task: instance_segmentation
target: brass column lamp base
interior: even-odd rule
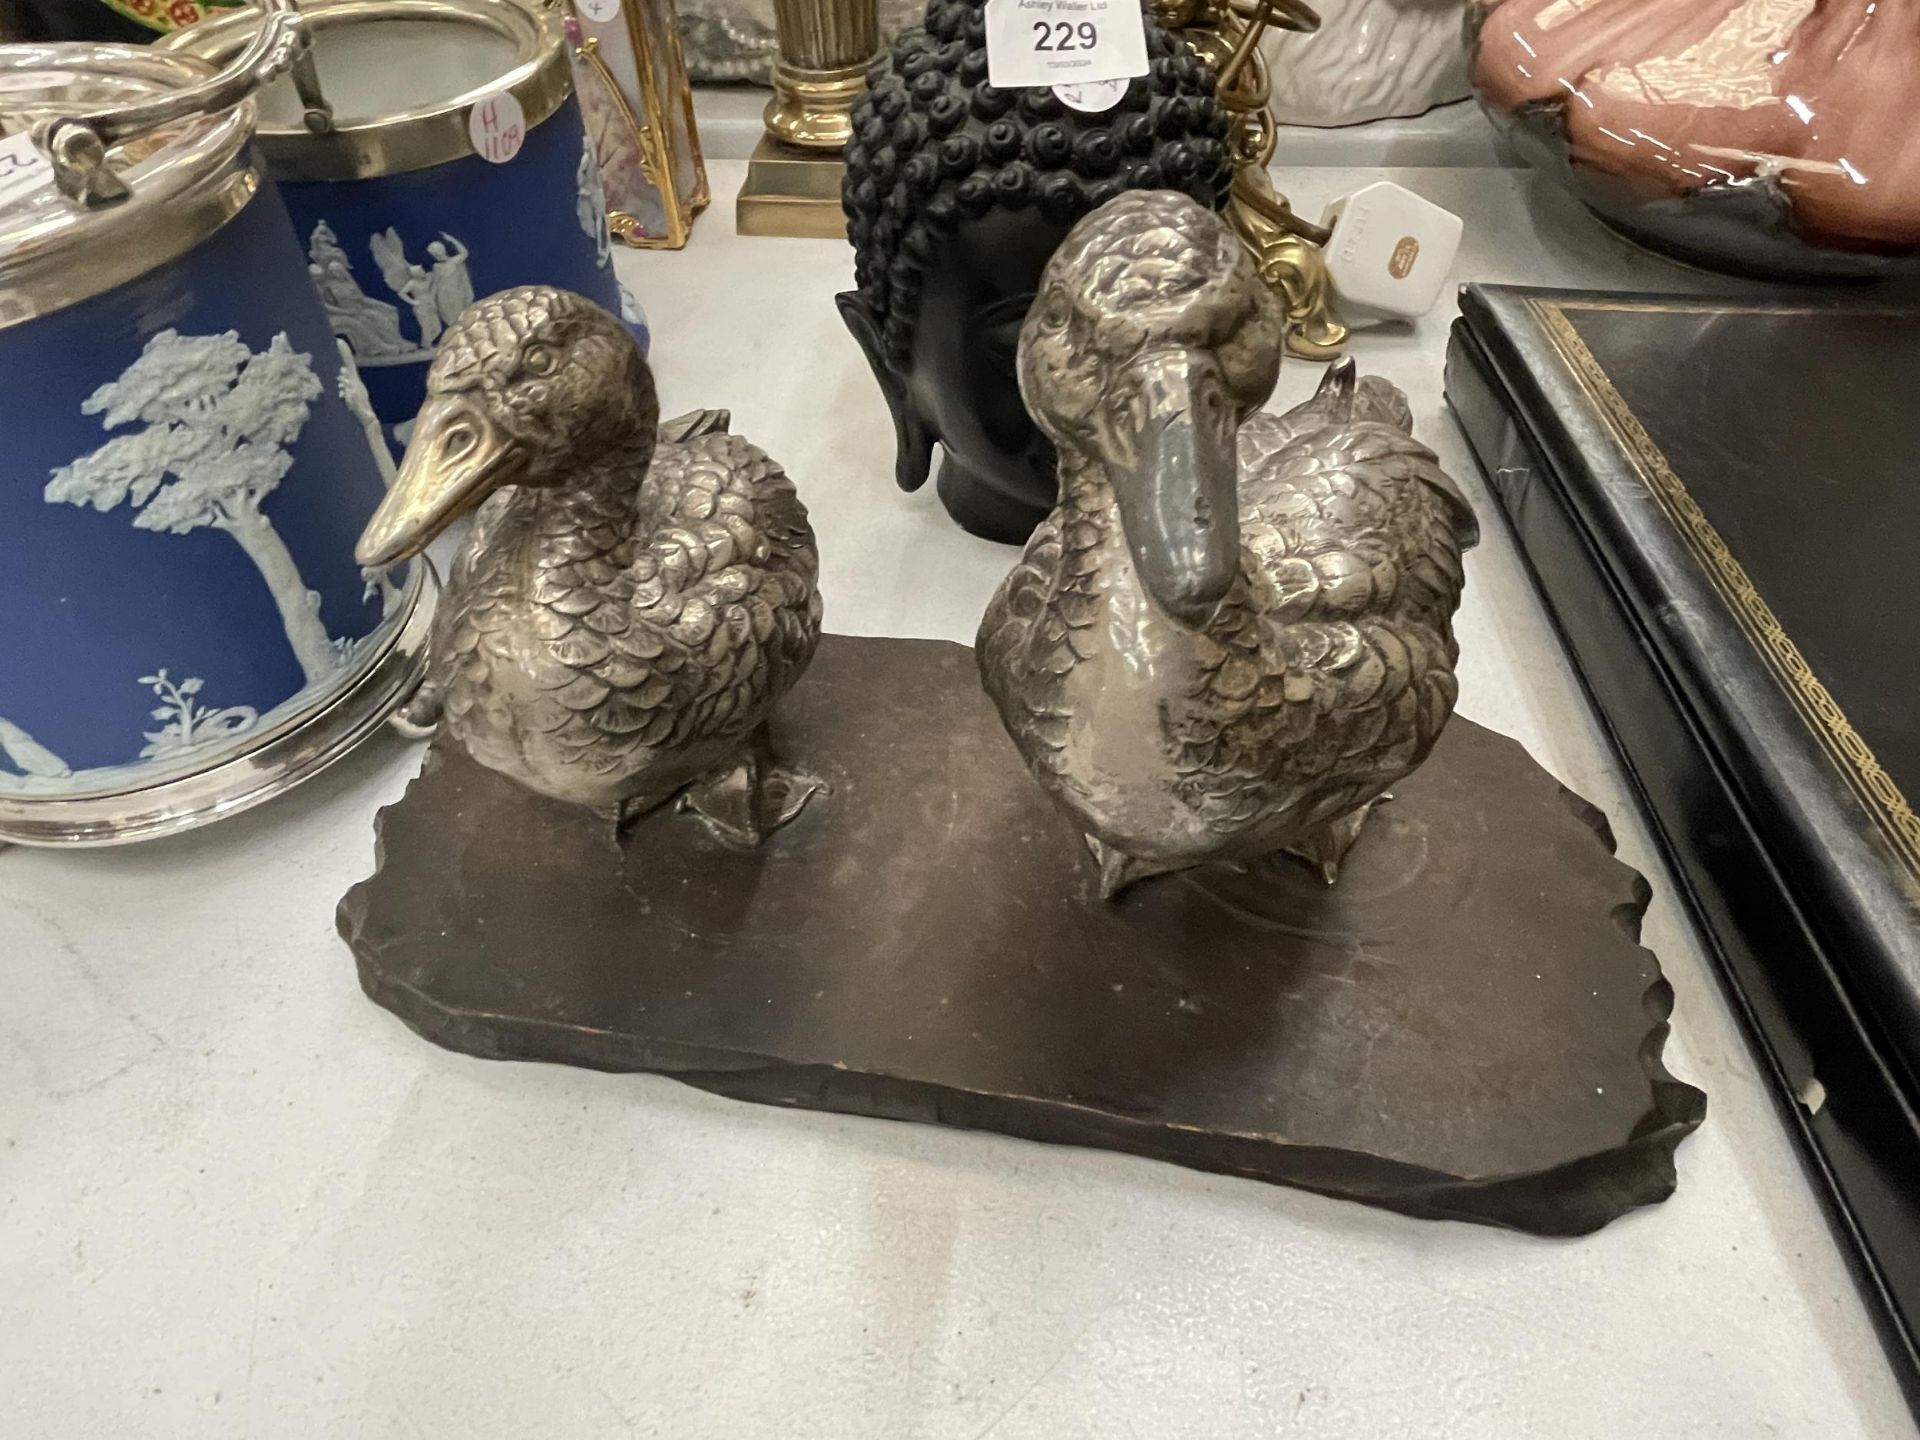
[[[842,152],[852,135],[851,110],[865,88],[867,70],[879,47],[876,0],[774,0],[778,49],[771,74],[774,93],[764,112],[765,132],[755,150],[737,206],[736,231],[745,235],[844,239],[847,233],[839,195],[844,171]]]
[[[770,136],[763,136],[754,150],[736,208],[736,230],[742,235],[837,239],[846,239],[846,221],[839,196],[845,166],[840,151],[803,150],[779,143]]]
[[[776,55],[772,72],[774,94],[765,109],[764,118],[767,135],[790,146],[839,151],[852,136],[850,111],[865,87],[867,60],[830,70],[797,67]]]

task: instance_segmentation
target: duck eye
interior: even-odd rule
[[[546,347],[537,345],[528,349],[522,360],[522,370],[536,376],[548,376],[555,370],[555,358],[553,352]]]

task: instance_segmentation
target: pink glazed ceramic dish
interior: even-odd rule
[[[1562,177],[1583,202],[1631,238],[1697,264],[1775,278],[1813,279],[1868,276],[1914,268],[1920,260],[1920,146],[1911,145],[1911,80],[1920,62],[1920,5],[1910,0],[1479,0],[1473,78],[1483,105],[1530,162]]]

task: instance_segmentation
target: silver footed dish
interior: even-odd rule
[[[416,554],[463,513],[478,512],[450,571],[432,639],[429,676],[406,716],[416,726],[436,725],[478,762],[540,793],[602,811],[616,824],[678,796],[728,842],[751,846],[799,812],[820,782],[776,763],[767,737],[770,713],[812,660],[821,627],[817,550],[805,509],[783,469],[748,441],[729,433],[726,411],[705,410],[662,425],[651,371],[627,326],[575,293],[537,286],[503,291],[474,304],[444,335],[429,374],[426,399],[390,492],[359,538],[358,562],[380,568]]]
[[[1086,835],[1107,897],[1155,873],[1288,851],[1315,865],[1330,884],[1374,803],[1425,759],[1455,707],[1457,649],[1450,625],[1463,588],[1462,552],[1478,538],[1472,510],[1430,451],[1413,439],[1406,399],[1388,383],[1337,364],[1313,398],[1282,417],[1258,412],[1277,380],[1285,316],[1221,218],[1180,193],[1124,193],[1079,222],[1052,259],[1019,338],[1019,375],[1026,406],[1059,451],[1060,499],[988,606],[975,648],[985,687],[1035,780]]]

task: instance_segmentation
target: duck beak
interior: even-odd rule
[[[518,479],[522,459],[518,445],[488,417],[482,405],[466,394],[432,397],[419,414],[407,450],[385,498],[361,534],[354,556],[362,568],[383,569],[418,554],[453,522],[495,490]]]
[[[1143,399],[1130,420],[1115,419],[1104,449],[1124,532],[1141,582],[1158,606],[1177,623],[1194,630],[1209,622],[1239,573],[1238,418],[1214,356],[1202,350],[1153,352],[1131,363]]]

